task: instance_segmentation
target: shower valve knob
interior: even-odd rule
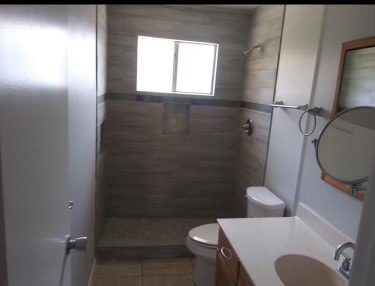
[[[248,118],[245,124],[240,127],[245,130],[247,131],[245,131],[249,137],[250,136],[252,135],[254,126],[253,125],[253,121],[249,119]]]

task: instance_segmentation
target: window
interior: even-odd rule
[[[214,95],[214,91],[216,72],[218,44],[195,42],[149,37],[138,36],[137,75],[137,91],[192,94],[207,95]]]

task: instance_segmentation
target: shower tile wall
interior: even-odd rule
[[[243,52],[247,47],[249,20],[248,14],[225,12],[194,6],[108,5],[108,83],[107,118],[104,124],[104,142],[106,153],[106,192],[108,196],[108,216],[127,217],[225,217],[233,215],[233,195],[239,132],[239,100],[242,93],[245,62]],[[173,133],[163,132],[164,102],[167,100],[169,107],[180,102],[170,103],[166,94],[159,94],[155,96],[136,96],[136,79],[137,35],[219,43],[219,54],[215,97],[192,96],[184,100],[183,104],[190,104],[190,108],[179,108],[190,113],[179,118],[189,118],[188,130],[181,127],[184,132]]]
[[[240,119],[242,125],[249,117],[254,123],[254,131],[253,136],[249,137],[244,132],[240,132],[239,146],[235,186],[236,216],[246,216],[246,200],[244,200],[245,191],[248,186],[260,186],[264,185],[265,167],[267,156],[268,143],[271,120],[271,111],[268,105],[273,102],[275,88],[284,12],[284,5],[272,5],[268,6],[261,6],[253,10],[250,17],[251,21],[248,36],[248,47],[261,43],[263,47],[262,54],[255,52],[247,56],[246,65],[244,87],[241,100],[247,103],[253,103],[252,106],[258,106],[259,110],[240,108]]]
[[[211,217],[228,216],[232,207],[228,202],[232,196],[235,168],[235,157],[238,138],[237,130],[238,128],[237,109],[224,107],[191,106],[190,115],[190,133],[163,134],[163,104],[126,101],[119,101],[109,100],[105,134],[107,155],[107,191],[109,196],[108,215],[113,216],[148,217],[169,216],[178,217]]]
[[[243,51],[246,47],[249,23],[248,14],[220,12],[197,5],[118,5],[108,5],[109,19],[108,25],[109,37],[108,53],[109,57],[109,73],[108,84],[110,93],[136,93],[137,38],[139,35],[174,39],[219,43],[218,67],[215,94],[214,99],[239,99],[242,87],[244,63]],[[195,96],[195,98],[208,98],[204,96]]]
[[[107,75],[106,71],[107,67],[107,10],[106,5],[98,5],[97,8],[97,121],[96,136],[97,144],[96,153],[96,175],[95,216],[95,240],[97,241],[106,217],[106,199],[104,191],[105,186],[104,183],[104,161],[105,155],[102,144],[102,132],[101,132],[106,113],[106,108],[105,95],[107,91]]]

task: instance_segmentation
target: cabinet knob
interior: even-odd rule
[[[225,257],[227,260],[231,260],[232,258],[232,254],[231,250],[225,247],[221,247],[220,252],[224,258]]]

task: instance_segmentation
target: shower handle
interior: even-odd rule
[[[251,136],[253,132],[254,126],[253,121],[249,119],[248,118],[245,124],[241,126],[241,129],[245,130],[246,134],[249,136]]]

